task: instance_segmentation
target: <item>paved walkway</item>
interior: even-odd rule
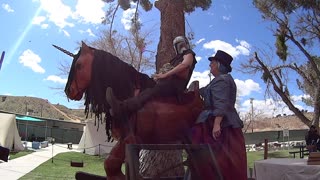
[[[49,146],[45,148],[41,148],[34,151],[37,151],[25,156],[11,160],[7,162],[0,163],[0,180],[14,180],[18,179],[31,171],[46,161],[50,159],[54,156],[60,153],[73,151],[80,152],[80,150],[77,150],[77,145],[74,144],[72,145],[73,149],[71,150],[67,149],[67,144],[54,144],[53,147],[50,143]],[[31,143],[29,143],[27,147],[31,147]]]

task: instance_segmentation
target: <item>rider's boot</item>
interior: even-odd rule
[[[108,87],[106,91],[106,98],[107,102],[110,106],[111,107],[111,111],[110,112],[112,116],[118,116],[123,113],[123,107],[122,102],[115,97],[113,93],[112,88]]]
[[[124,101],[121,101],[116,98],[113,93],[112,88],[108,87],[106,93],[106,99],[108,103],[111,107],[111,115],[114,117],[121,117],[125,115],[129,115],[134,112],[140,109],[142,105],[138,97],[136,97],[130,98]]]

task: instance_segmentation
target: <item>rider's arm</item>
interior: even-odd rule
[[[165,74],[166,77],[169,77],[176,74],[180,73],[182,71],[187,69],[191,67],[193,62],[193,56],[190,52],[189,54],[184,55],[184,60],[174,68],[166,73]]]

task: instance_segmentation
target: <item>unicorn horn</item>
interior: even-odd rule
[[[53,44],[51,45],[53,46],[64,53],[72,57],[76,56],[72,53],[60,47]]]

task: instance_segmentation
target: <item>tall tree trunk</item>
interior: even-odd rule
[[[184,173],[184,168],[183,166],[179,166],[175,168],[171,168],[174,166],[183,161],[182,152],[183,151],[177,150],[167,150],[169,151],[163,150],[141,150],[139,157],[140,164],[139,171],[140,174],[145,177],[154,177],[158,175],[159,174],[161,174],[161,177],[169,177],[184,176],[185,172]]]
[[[155,2],[155,7],[160,10],[161,16],[160,35],[160,39],[158,45],[156,59],[156,67],[157,71],[164,65],[162,64],[168,63],[175,55],[173,44],[174,38],[178,36],[185,35],[185,20],[183,8],[183,0],[159,0]],[[144,176],[150,177],[154,177],[165,169],[169,168],[183,160],[182,155],[182,151],[178,150],[174,151],[171,150],[167,151],[154,151],[142,150],[140,153],[140,173]],[[164,173],[163,176],[184,176],[184,167],[180,166]]]
[[[175,52],[173,46],[173,42],[174,38],[178,36],[185,35],[185,20],[183,8],[183,0],[159,0],[155,2],[155,7],[159,10],[161,14],[160,35],[160,39],[158,45],[156,59],[156,69],[159,70],[163,65],[163,64],[167,63],[175,56]]]

